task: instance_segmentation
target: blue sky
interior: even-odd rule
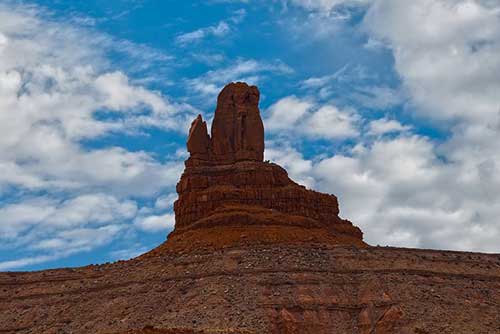
[[[164,1],[140,0],[87,1],[4,1],[0,6],[0,237],[0,270],[31,270],[98,263],[130,258],[162,243],[175,223],[172,210],[176,183],[184,167],[186,134],[191,121],[199,112],[210,121],[218,91],[228,82],[242,80],[260,87],[261,110],[266,130],[266,158],[285,166],[293,179],[317,190],[338,195],[343,216],[362,228],[369,243],[396,246],[499,252],[500,176],[500,99],[497,93],[500,87],[500,5],[488,0],[424,0],[410,4],[396,0],[300,0],[262,1],[258,0]]]

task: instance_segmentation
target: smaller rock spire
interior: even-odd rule
[[[196,159],[209,160],[210,138],[208,134],[206,122],[203,120],[201,115],[198,115],[196,119],[191,123],[191,127],[189,131],[189,134],[187,142],[187,148],[191,156]]]

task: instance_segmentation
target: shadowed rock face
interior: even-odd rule
[[[337,198],[333,195],[324,194],[307,189],[292,181],[285,170],[276,164],[263,162],[264,144],[264,129],[258,106],[259,94],[257,87],[241,83],[230,83],[219,94],[210,137],[207,132],[207,127],[200,114],[192,123],[187,143],[190,156],[186,162],[186,168],[177,186],[179,197],[174,206],[176,217],[176,229],[169,237],[170,244],[182,243],[199,247],[205,241],[217,247],[222,247],[242,242],[301,242],[305,241],[322,243],[347,244],[363,246],[362,232],[348,221],[340,218]],[[209,236],[215,233],[226,237],[211,241]]]

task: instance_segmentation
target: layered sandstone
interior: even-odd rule
[[[365,245],[360,230],[338,216],[337,197],[308,190],[290,180],[285,170],[274,164],[263,162],[264,136],[258,105],[259,92],[256,88],[239,83],[227,86],[220,95],[210,137],[201,116],[193,121],[187,144],[190,155],[178,186],[179,198],[175,205],[176,229],[162,245],[134,259],[101,265],[22,273],[0,273],[0,333],[11,334],[330,334],[500,334],[500,254],[487,254],[378,247]]]
[[[136,259],[105,265],[27,273],[0,273],[0,333],[7,334],[279,334],[500,334],[500,255],[471,253],[373,247],[364,248],[293,243],[289,244],[248,245],[216,250],[196,249],[188,251],[166,252],[161,248]]]
[[[285,170],[276,164],[263,161],[264,149],[264,129],[258,106],[259,94],[257,87],[241,83],[233,83],[226,86],[219,94],[210,136],[207,131],[207,126],[200,114],[192,123],[186,145],[190,155],[186,162],[186,168],[177,186],[179,197],[174,206],[176,217],[175,230],[168,239],[170,243],[185,243],[198,245],[212,234],[224,233],[226,240],[209,240],[213,245],[226,246],[241,241],[240,234],[247,240],[265,242],[300,241],[354,244],[360,246],[364,245],[361,230],[348,221],[340,218],[337,198],[333,195],[324,194],[310,190],[292,181]],[[203,238],[196,230],[202,229]]]

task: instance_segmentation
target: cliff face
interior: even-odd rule
[[[364,243],[360,229],[340,218],[337,197],[308,190],[289,179],[285,170],[275,164],[263,162],[264,134],[258,107],[259,92],[257,88],[238,83],[229,85],[220,93],[210,136],[200,115],[191,126],[187,144],[190,155],[184,172],[177,186],[179,197],[175,204],[176,226],[166,242],[153,250],[134,259],[103,265],[25,273],[0,273],[0,333],[37,334],[265,334],[500,334],[500,254],[491,254],[371,247]]]
[[[205,243],[217,247],[224,247],[243,242],[248,243],[305,242],[314,242],[363,246],[361,230],[348,221],[340,218],[337,198],[333,195],[322,194],[305,188],[292,181],[285,170],[278,165],[263,161],[264,149],[264,129],[258,106],[259,94],[257,87],[241,83],[233,83],[226,86],[219,95],[210,137],[205,123],[200,115],[192,123],[187,143],[190,156],[186,162],[186,168],[177,186],[179,197],[174,206],[176,217],[175,231],[170,235],[168,243],[173,246],[181,243],[198,247]],[[212,239],[212,235],[218,235],[217,240]]]

